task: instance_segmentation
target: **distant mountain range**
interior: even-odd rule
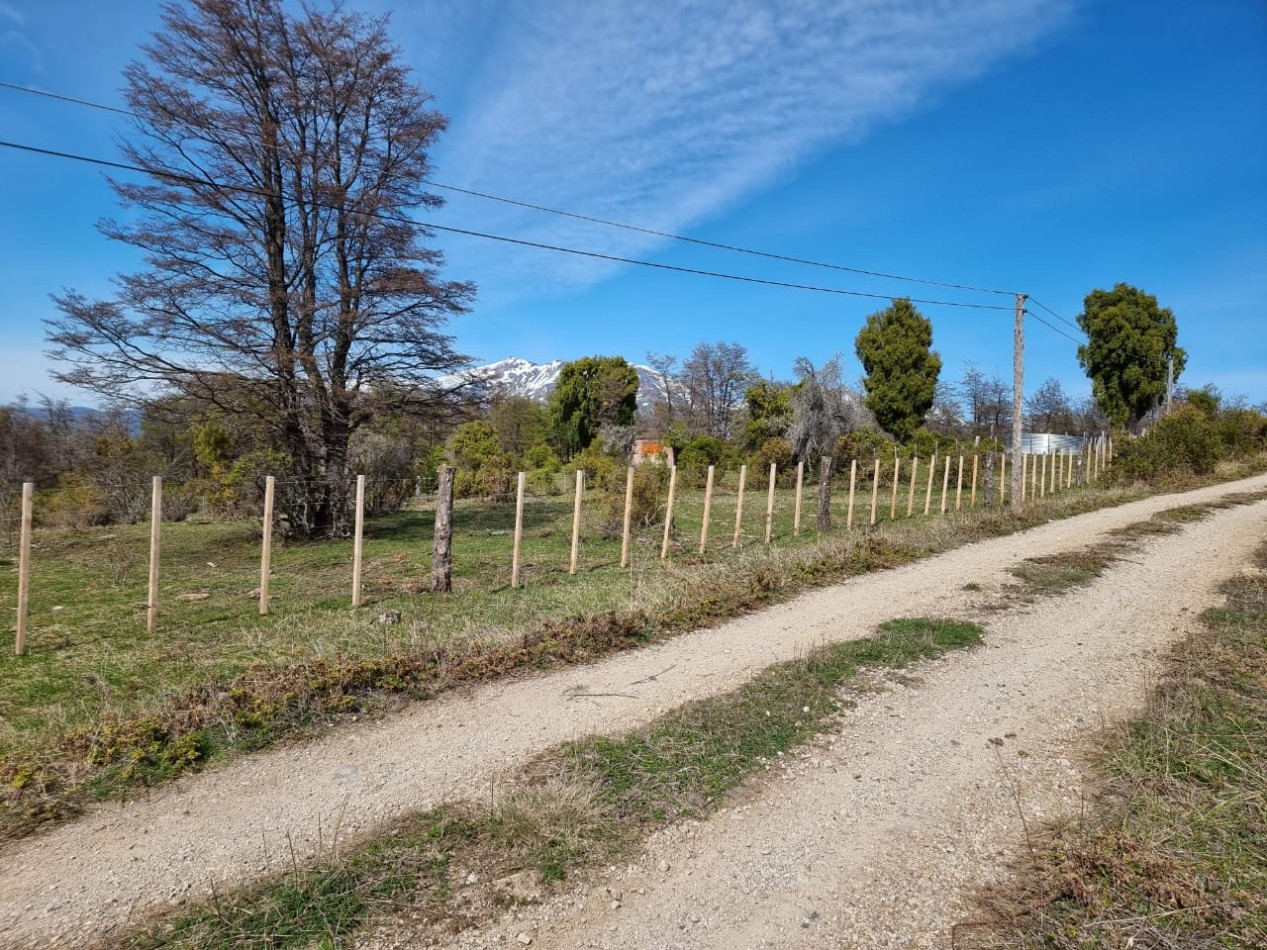
[[[536,363],[517,357],[511,357],[473,368],[464,374],[443,377],[438,381],[443,385],[455,385],[466,379],[478,379],[477,385],[491,393],[499,393],[545,402],[556,385],[565,360],[555,360],[545,363]],[[638,404],[640,409],[649,411],[655,403],[664,399],[665,393],[663,383],[659,375],[650,366],[633,364],[639,378]]]

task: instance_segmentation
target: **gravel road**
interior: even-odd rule
[[[1186,629],[1188,618],[1213,601],[1216,582],[1236,571],[1265,531],[1267,503],[1221,511],[1176,535],[1150,540],[1135,562],[1120,562],[1089,589],[989,620],[987,646],[925,666],[918,688],[896,685],[846,718],[840,732],[789,765],[787,773],[745,804],[705,824],[677,827],[655,839],[638,867],[610,871],[610,882],[499,921],[461,939],[468,946],[497,945],[527,933],[538,947],[936,946],[961,911],[964,886],[999,874],[1003,859],[1020,843],[1014,779],[1027,815],[1050,814],[1078,801],[1080,779],[1068,753],[1080,735],[1139,703],[1152,657]],[[393,814],[475,794],[533,752],[582,735],[629,729],[680,703],[733,688],[757,670],[826,642],[863,637],[894,615],[972,616],[1018,560],[1091,544],[1105,532],[1148,517],[1158,510],[1267,486],[1260,478],[1128,504],[966,547],[898,569],[860,577],[748,617],[585,667],[489,685],[415,705],[380,722],[351,725],[310,743],[249,756],[123,805],[100,806],[80,820],[0,850],[0,946],[68,947],[91,942],[151,910],[209,892],[211,883],[237,882],[317,851],[335,830],[354,836]],[[987,590],[964,592],[969,581]]]

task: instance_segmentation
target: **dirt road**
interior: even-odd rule
[[[962,884],[998,873],[1003,853],[1021,841],[1010,773],[1020,777],[1022,808],[1045,811],[1078,799],[1078,774],[1065,755],[1078,736],[1140,701],[1150,659],[1183,631],[1187,618],[1213,601],[1216,582],[1238,569],[1267,526],[1267,503],[1221,511],[1177,535],[1149,541],[1134,563],[1119,563],[1089,589],[987,622],[987,647],[945,659],[923,671],[924,684],[863,703],[828,748],[812,751],[789,775],[742,808],[698,827],[680,828],[652,843],[644,868],[612,873],[620,898],[582,894],[464,937],[471,946],[531,933],[536,947],[918,946],[911,934],[927,934],[930,946],[957,916]],[[405,810],[478,794],[496,776],[535,751],[584,734],[628,729],[681,702],[732,688],[756,670],[825,642],[862,637],[894,615],[971,616],[1008,568],[1024,558],[1076,548],[1159,510],[1267,486],[1267,476],[1135,503],[962,548],[900,569],[869,575],[716,628],[586,667],[488,686],[413,707],[384,721],[345,728],[310,744],[249,757],[123,806],[103,806],[79,821],[4,850],[1,875],[0,946],[74,946],[118,927],[145,910],[207,892],[211,882],[236,882],[289,860],[289,847],[308,855],[339,826],[345,836]],[[964,592],[967,583],[981,584],[987,592]]]

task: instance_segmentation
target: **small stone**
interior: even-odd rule
[[[516,938],[517,942],[524,946],[532,945],[533,940],[532,936],[526,932],[520,932]]]
[[[622,901],[613,899],[610,903],[610,909],[615,910],[619,910],[622,906]]]
[[[667,873],[671,867],[670,862],[665,859],[661,859],[658,863],[657,868],[660,873]]]

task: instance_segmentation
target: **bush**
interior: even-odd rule
[[[567,468],[571,473],[578,469],[585,471],[586,485],[599,490],[613,490],[618,484],[623,489],[623,470],[616,460],[602,451],[597,444],[593,444],[580,453],[574,456]]]
[[[631,510],[631,524],[635,527],[645,528],[663,522],[664,510],[667,500],[667,488],[670,474],[667,466],[653,463],[645,463],[634,468],[634,483]],[[620,537],[623,531],[624,487],[622,482],[619,492],[613,488],[605,493],[601,510],[603,536],[611,538]]]
[[[727,446],[719,439],[705,435],[698,435],[685,445],[677,454],[676,460],[680,478],[685,487],[699,487],[705,485],[708,465],[720,466],[726,456]]]
[[[1195,476],[1208,474],[1228,452],[1219,438],[1217,423],[1195,406],[1185,405],[1163,418],[1144,436],[1125,442],[1118,447],[1110,474],[1117,481],[1179,481]]]
[[[780,484],[791,484],[795,477],[794,450],[790,441],[781,437],[773,437],[765,440],[750,461],[750,467],[758,468],[762,474],[767,473],[771,464],[777,465],[777,478]]]

